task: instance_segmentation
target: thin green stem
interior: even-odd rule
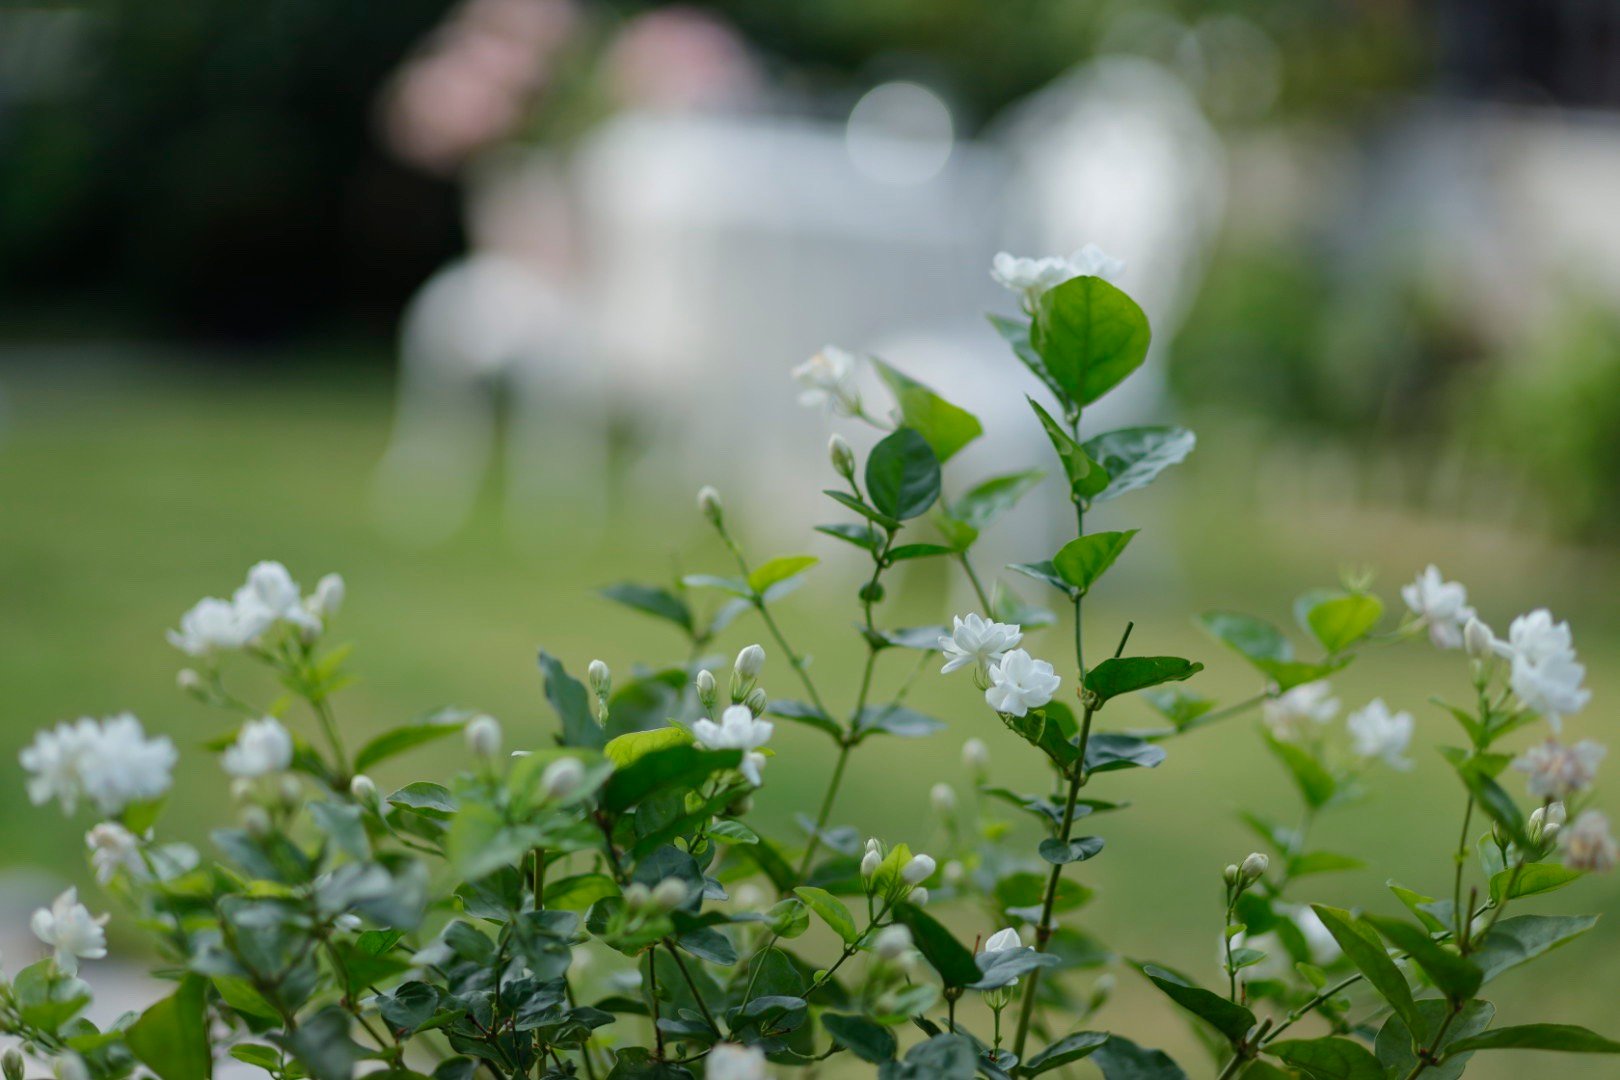
[[[840,745],[839,753],[816,818],[814,830],[809,838],[796,878],[803,881],[808,871],[813,857],[819,846],[821,834],[825,827],[842,780],[853,744],[844,740]]]
[[[1468,840],[1475,800],[1471,793],[1467,798],[1458,845],[1454,858],[1453,917],[1455,924],[1455,937],[1462,955],[1466,956],[1469,950],[1469,936],[1465,922],[1469,915],[1462,902],[1462,890],[1465,866],[1467,859]]]
[[[991,600],[984,586],[972,564],[965,550],[958,553],[958,559],[978,599],[986,618],[995,618]]]
[[[666,938],[663,943],[672,957],[689,988],[705,1020],[716,1033],[720,1034],[721,1030],[684,960],[674,945]]]

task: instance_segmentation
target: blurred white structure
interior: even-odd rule
[[[574,468],[600,468],[610,413],[630,414],[652,445],[627,481],[713,482],[781,499],[780,476],[808,477],[792,487],[813,496],[823,475],[824,419],[797,408],[787,371],[826,342],[883,356],[980,415],[990,436],[963,456],[1039,463],[1048,454],[1022,396],[1040,390],[983,320],[983,311],[1017,308],[987,277],[992,253],[1065,253],[1093,240],[1129,264],[1122,284],[1146,307],[1159,342],[1168,340],[1195,290],[1224,205],[1224,161],[1218,139],[1177,77],[1147,60],[1112,58],[1091,63],[1029,101],[984,140],[956,140],[946,103],[915,84],[887,84],[863,96],[846,124],[780,118],[639,112],[622,114],[599,129],[563,168],[539,156],[501,168],[473,199],[475,254],[441,272],[417,297],[403,332],[400,418],[379,482],[379,508],[398,535],[429,542],[456,528],[481,480],[496,439],[490,383],[503,383],[511,401],[509,472],[513,507],[544,484],[535,447],[568,438]],[[1151,358],[1150,372],[1100,407],[1099,426],[1160,415],[1160,358]],[[803,524],[812,510],[782,513],[784,525]]]

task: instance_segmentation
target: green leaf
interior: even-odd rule
[[[938,498],[941,480],[939,460],[923,436],[913,429],[902,427],[884,438],[875,446],[868,457],[865,473],[867,496],[877,510],[893,519],[901,521],[917,517],[926,512]]]
[[[1028,320],[1008,318],[993,314],[987,317],[994,329],[1011,348],[1018,359],[1059,399],[1065,398],[1065,391],[1054,378],[1031,342],[1031,326]]]
[[[965,987],[979,980],[982,975],[972,953],[957,941],[947,929],[921,909],[906,901],[895,905],[894,918],[909,929],[916,947],[940,975],[947,988]]]
[[[1067,769],[1080,755],[1078,747],[1070,743],[1058,724],[1052,721],[1055,712],[1050,705],[1044,710],[1035,710],[1022,717],[1006,716],[1003,720],[1012,731],[1047,754],[1050,759],[1062,769]]]
[[[211,1048],[205,1014],[205,981],[197,975],[186,975],[175,993],[151,1006],[133,1023],[125,1034],[125,1041],[136,1058],[164,1080],[206,1080],[212,1072]]]
[[[1388,954],[1375,932],[1365,928],[1347,911],[1321,904],[1311,904],[1313,909],[1339,945],[1344,954],[1365,977],[1370,985],[1379,993],[1416,1033],[1426,1033],[1407,981]]]
[[[1582,871],[1572,869],[1557,863],[1534,863],[1523,865],[1517,869],[1509,868],[1493,874],[1488,885],[1492,902],[1500,903],[1506,900],[1553,891],[1571,883],[1583,876]]]
[[[1073,587],[1059,575],[1052,561],[1044,561],[1036,563],[1008,564],[1008,568],[1016,572],[1049,585],[1061,592],[1071,600],[1077,596]]]
[[[362,819],[362,809],[356,804],[322,800],[312,802],[308,806],[311,816],[319,827],[331,840],[337,848],[353,858],[364,860],[371,856],[370,844]]]
[[[821,1018],[823,1026],[835,1043],[848,1049],[858,1057],[870,1063],[877,1064],[893,1059],[897,1050],[898,1042],[894,1034],[887,1028],[862,1016],[827,1012]]]
[[[1383,604],[1375,595],[1352,593],[1334,597],[1312,606],[1307,613],[1306,621],[1311,631],[1329,653],[1336,653],[1360,640],[1369,632],[1382,616]]]
[[[819,559],[815,556],[798,555],[773,558],[755,568],[748,576],[747,583],[755,594],[762,594],[771,586],[794,577],[818,563]]]
[[[689,633],[694,629],[694,620],[691,610],[684,600],[666,589],[629,582],[622,582],[607,586],[600,590],[602,596],[631,608],[678,625]]]
[[[1275,756],[1285,765],[1308,805],[1316,809],[1327,804],[1334,796],[1337,790],[1337,783],[1333,777],[1307,750],[1293,743],[1285,742],[1267,734],[1264,740]]]
[[[543,649],[539,654],[538,662],[544,679],[546,698],[561,720],[563,744],[599,750],[607,741],[606,734],[592,716],[585,686],[567,674],[561,662]]]
[[[882,534],[868,525],[849,523],[814,526],[815,530],[854,545],[868,551],[874,551],[880,548],[883,542]]]
[[[1396,919],[1369,915],[1364,918],[1397,948],[1407,953],[1429,976],[1436,986],[1452,1000],[1463,1001],[1472,998],[1483,982],[1484,973],[1476,963],[1448,950],[1433,940],[1428,931]]]
[[[1534,845],[1528,839],[1524,816],[1514,800],[1488,773],[1489,766],[1476,759],[1470,758],[1465,760],[1452,760],[1456,772],[1485,814],[1502,827],[1509,837],[1523,850],[1533,849]]]
[[[1526,915],[1501,919],[1487,934],[1473,956],[1484,972],[1484,978],[1487,982],[1500,974],[1564,944],[1591,929],[1597,922],[1597,916],[1559,916]]]
[[[544,888],[544,901],[547,909],[583,912],[598,900],[617,895],[619,891],[616,884],[609,876],[599,873],[583,873],[546,882]]]
[[[1093,733],[1088,740],[1085,755],[1085,769],[1088,774],[1132,768],[1153,768],[1165,760],[1167,753],[1163,748],[1136,736],[1122,733]]]
[[[379,763],[415,748],[455,734],[464,728],[468,714],[459,710],[444,710],[420,722],[392,729],[370,740],[357,753],[353,768],[355,772],[366,772]]]
[[[981,532],[1037,485],[1044,475],[1041,470],[1031,469],[990,478],[973,487],[950,505],[948,512],[950,517]]]
[[[1104,841],[1102,837],[1089,836],[1070,839],[1066,842],[1056,838],[1043,839],[1038,846],[1038,853],[1043,860],[1054,865],[1064,865],[1087,860],[1100,853],[1104,846]]]
[[[1146,315],[1128,295],[1099,277],[1081,276],[1062,283],[1040,294],[1031,331],[1031,343],[1056,382],[1062,387],[1067,398],[1087,405],[1097,400],[1134,371],[1146,358],[1151,336]]]
[[[1256,1018],[1248,1008],[1237,1004],[1220,995],[1192,984],[1173,972],[1150,964],[1143,967],[1142,971],[1154,984],[1177,1004],[1207,1022],[1234,1044],[1243,1038],[1255,1026]]]
[[[1120,532],[1098,532],[1085,535],[1069,542],[1053,557],[1052,564],[1057,574],[1080,595],[1085,595],[1117,559],[1138,531],[1133,529]]]
[[[848,944],[855,944],[861,935],[853,917],[845,904],[826,890],[807,886],[801,886],[793,890],[800,900]]]
[[[716,772],[737,767],[743,755],[738,750],[708,751],[689,745],[678,745],[650,752],[626,768],[616,771],[603,790],[603,807],[611,811],[621,812],[660,790],[688,790],[696,787]]]
[[[837,502],[880,526],[891,530],[899,527],[899,520],[881,511],[849,493],[833,489],[827,489],[822,492]],[[839,534],[843,538],[856,542],[850,536]]]
[[[693,741],[691,734],[684,729],[672,725],[651,730],[627,733],[608,740],[601,753],[618,769],[626,768],[650,753],[676,746],[690,745]]]
[[[1069,1064],[1087,1057],[1109,1040],[1110,1036],[1104,1032],[1081,1031],[1070,1035],[1045,1047],[1031,1056],[1017,1072],[1022,1076],[1034,1076]]]
[[[1102,1046],[1097,1048],[1091,1056],[1091,1061],[1102,1073],[1104,1080],[1187,1080],[1185,1072],[1163,1051],[1141,1047],[1123,1036],[1111,1035]]]
[[[300,1026],[290,1035],[273,1037],[285,1040],[292,1051],[305,1066],[313,1080],[350,1080],[358,1062],[368,1056],[368,1052],[349,1036],[350,1023],[348,1014],[336,1005],[327,1007],[312,1017],[301,1020]]]
[[[1290,879],[1294,879],[1315,874],[1356,870],[1363,868],[1366,864],[1360,859],[1330,852],[1320,851],[1302,854],[1288,858],[1287,874]]]
[[[928,387],[914,380],[875,356],[871,361],[875,370],[895,396],[904,426],[916,430],[928,443],[941,465],[984,432],[980,421],[969,412],[944,400]]]
[[[1427,998],[1416,1002],[1425,1032],[1434,1032],[1446,1027],[1436,1051],[1445,1051],[1453,1043],[1483,1031],[1494,1019],[1495,1009],[1491,1002],[1478,999],[1468,1002],[1449,1024],[1450,1006],[1439,998]],[[1385,1022],[1376,1037],[1374,1050],[1387,1078],[1405,1079],[1418,1064],[1415,1048],[1425,1041],[1414,1038],[1405,1020],[1393,1014]],[[1447,1056],[1441,1064],[1428,1067],[1420,1074],[1427,1080],[1456,1080],[1463,1075],[1472,1054],[1464,1053]]]
[[[897,546],[889,550],[886,556],[886,562],[893,563],[931,557],[948,556],[956,553],[956,548],[930,543],[917,543]]]
[[[1620,1043],[1609,1039],[1580,1026],[1559,1024],[1527,1024],[1493,1029],[1455,1042],[1448,1048],[1451,1053],[1491,1049],[1523,1049],[1586,1053],[1620,1053]]]
[[[823,732],[836,740],[842,740],[844,732],[841,725],[811,704],[788,700],[774,700],[769,703],[766,710],[769,714],[807,725]]]
[[[1215,611],[1202,614],[1197,620],[1208,633],[1250,660],[1289,661],[1293,656],[1292,646],[1284,635],[1273,625],[1257,618],[1237,613]]]
[[[1091,493],[1106,484],[1106,475],[1091,479],[1095,466],[1085,451],[1039,403],[1029,397],[1030,404],[1036,413],[1061,463],[1073,497],[1084,500],[1089,499]]]
[[[1303,1073],[1312,1080],[1384,1080],[1384,1071],[1377,1058],[1361,1045],[1347,1038],[1324,1037],[1310,1040],[1283,1040],[1269,1044],[1267,1051]]]
[[[1115,697],[1165,683],[1182,681],[1202,670],[1204,665],[1180,658],[1160,656],[1112,658],[1105,660],[1086,673],[1084,687],[1088,694],[1095,695],[1101,704]]]
[[[1106,485],[1091,495],[1092,502],[1102,502],[1147,486],[1165,469],[1184,460],[1196,445],[1196,438],[1190,430],[1171,426],[1120,428],[1084,442],[1085,454],[1106,474]]]

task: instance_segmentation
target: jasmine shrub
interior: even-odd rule
[[[230,719],[210,747],[234,782],[235,811],[200,852],[157,833],[177,749],[127,715],[45,729],[20,756],[33,802],[88,815],[89,870],[128,920],[150,934],[167,997],[100,1030],[83,1016],[92,994],[79,965],[106,956],[105,922],[71,888],[32,920],[47,955],[0,982],[0,1029],[19,1043],[0,1059],[6,1077],[205,1079],[226,1057],[282,1080],[534,1078],[755,1080],[796,1070],[902,1078],[1028,1077],[1095,1067],[1108,1080],[1458,1077],[1476,1055],[1531,1049],[1613,1054],[1620,1044],[1569,1024],[1498,1022],[1484,986],[1590,930],[1594,917],[1533,914],[1537,899],[1617,860],[1606,818],[1586,804],[1604,747],[1559,740],[1560,721],[1589,704],[1569,627],[1541,609],[1516,618],[1500,639],[1432,565],[1403,589],[1397,618],[1364,580],[1306,594],[1295,607],[1296,633],[1243,613],[1205,613],[1199,622],[1255,676],[1252,696],[1223,704],[1196,692],[1199,662],[1131,651],[1131,626],[1089,626],[1085,596],[1129,550],[1136,531],[1086,531],[1091,507],[1137,493],[1194,449],[1194,435],[1171,425],[1086,433],[1085,411],[1144,361],[1150,332],[1139,306],[1111,283],[1121,264],[1091,247],[1067,259],[996,258],[992,274],[1016,295],[1020,313],[990,322],[1047,391],[1030,409],[1055,451],[1050,468],[943,481],[953,457],[982,433],[978,419],[887,364],[829,347],[794,372],[804,403],[885,431],[863,462],[840,435],[830,442],[830,535],[870,558],[856,593],[864,661],[853,671],[814,670],[794,646],[787,594],[819,581],[809,554],[757,559],[743,549],[713,488],[697,498],[725,573],[606,588],[608,598],[669,625],[676,664],[661,662],[620,679],[599,659],[577,680],[548,652],[538,658],[556,728],[512,738],[492,717],[443,711],[351,747],[335,710],[347,652],[329,641],[345,588],[330,574],[307,596],[280,563],[259,563],[232,597],[196,603],[169,638],[190,659],[179,686]],[[1185,732],[1224,722],[1230,738],[1257,738],[1299,790],[1297,824],[1245,815],[1262,848],[1208,873],[1211,966],[1195,973],[1120,958],[1152,955],[1152,940],[1118,941],[1119,954],[1081,928],[1088,860],[1115,857],[1087,820],[1125,810],[1108,792],[1113,772],[1157,767]],[[1425,728],[1455,725],[1457,844],[1437,852],[1433,878],[1391,884],[1388,902],[1359,913],[1331,903],[1330,874],[1365,864],[1312,842],[1313,825],[1375,791],[1380,770],[1408,768],[1415,718],[1376,700],[1345,708],[1327,680],[1375,649],[1422,637],[1457,660]],[[919,678],[946,678],[960,693],[964,784],[936,783],[929,796],[948,837],[932,852],[842,821],[848,760],[871,745],[937,735],[944,725],[905,704]],[[1058,484],[1074,503],[1074,540],[1012,568],[1059,610],[1032,604],[974,559],[977,538],[1041,482]],[[750,822],[753,793],[777,771],[769,743],[781,722],[813,728],[837,749],[824,794],[796,836],[766,836]],[[892,626],[884,593],[896,565],[929,558],[955,564],[978,600],[940,626]],[[1105,1007],[1115,978],[1146,979],[1201,1037],[1209,1058],[1181,1066],[1153,1046],[1157,1030],[1116,1032]],[[465,738],[476,766],[383,793],[367,771],[447,738]],[[996,783],[992,760],[1038,759],[1050,784],[1025,792]],[[269,668],[285,692],[267,704],[237,696],[241,666]],[[893,401],[863,402],[854,377],[870,362]],[[1116,700],[1142,701],[1162,719],[1136,731]],[[714,655],[723,634],[757,635],[729,661]]]

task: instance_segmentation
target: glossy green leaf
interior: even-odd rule
[[[1158,656],[1154,657],[1119,657],[1105,660],[1086,673],[1084,689],[1103,703],[1115,697],[1165,683],[1182,681],[1203,670],[1203,664],[1175,657]]]
[[[1139,737],[1122,733],[1105,732],[1091,734],[1086,745],[1085,766],[1087,773],[1107,772],[1130,768],[1154,768],[1165,760],[1167,753],[1163,748]]]
[[[1496,1013],[1491,1002],[1477,999],[1466,1003],[1461,1011],[1447,1024],[1450,1008],[1448,1002],[1435,998],[1427,998],[1415,1002],[1425,1032],[1435,1032],[1446,1026],[1437,1049],[1443,1051],[1456,1041],[1476,1034],[1489,1026]],[[1419,1063],[1413,1046],[1418,1043],[1404,1019],[1398,1015],[1391,1015],[1379,1030],[1373,1048],[1386,1077],[1404,1080]],[[1420,1074],[1425,1080],[1459,1080],[1472,1057],[1470,1052],[1448,1055],[1442,1063],[1430,1066]]]
[[[1280,1040],[1267,1045],[1267,1051],[1303,1073],[1312,1080],[1385,1080],[1384,1071],[1377,1058],[1359,1043],[1340,1037],[1324,1037],[1315,1039]]]
[[[971,527],[977,532],[982,531],[1013,506],[1028,492],[1038,485],[1045,474],[1036,468],[993,477],[980,483],[952,502],[949,508],[950,517]]]
[[[1416,1032],[1426,1031],[1419,1015],[1408,983],[1389,955],[1376,933],[1354,918],[1348,911],[1320,904],[1311,904],[1313,909],[1339,945],[1345,955],[1363,975],[1367,981]]]
[[[814,706],[808,703],[788,700],[773,700],[767,705],[767,714],[791,720],[819,730],[836,740],[841,740],[844,733],[841,725]]]
[[[904,426],[916,430],[928,443],[941,465],[984,432],[980,421],[969,412],[941,398],[932,390],[877,358],[872,358],[873,367],[895,397]]]
[[[853,944],[860,939],[860,932],[851,913],[841,900],[824,889],[802,886],[793,890],[800,900],[848,944]]]
[[[932,506],[939,496],[941,479],[939,460],[923,436],[913,429],[902,427],[881,440],[868,455],[865,473],[867,497],[880,514],[902,521],[920,516]]]
[[[1580,1026],[1542,1023],[1497,1028],[1454,1042],[1449,1049],[1453,1053],[1482,1050],[1522,1049],[1586,1053],[1620,1053],[1620,1044]]]
[[[827,1012],[821,1016],[822,1025],[835,1043],[848,1049],[858,1057],[870,1063],[877,1064],[894,1059],[898,1046],[898,1041],[891,1030],[862,1016]]]
[[[1147,486],[1165,469],[1184,460],[1194,448],[1197,440],[1191,431],[1173,425],[1128,428],[1109,432],[1086,441],[1083,445],[1087,455],[1106,477],[1106,484],[1089,495],[1092,502],[1102,502]]]
[[[1106,484],[1106,476],[1091,477],[1095,467],[1081,445],[1034,399],[1030,397],[1030,402],[1058,457],[1073,496],[1082,500],[1089,499],[1091,492],[1099,489]]]
[[[1211,991],[1192,984],[1174,972],[1149,964],[1142,968],[1144,974],[1175,1003],[1208,1023],[1234,1044],[1241,1039],[1255,1026],[1256,1018],[1249,1009]]]
[[[1066,842],[1056,838],[1043,839],[1038,846],[1038,853],[1043,860],[1054,865],[1063,865],[1088,860],[1101,852],[1105,843],[1102,837],[1088,836],[1073,838]]]
[[[1110,1036],[1105,1032],[1082,1031],[1070,1035],[1041,1049],[1032,1055],[1019,1071],[1019,1075],[1034,1076],[1059,1068],[1087,1057],[1108,1041]]]
[[[557,714],[562,723],[562,740],[565,745],[601,749],[607,741],[606,733],[593,717],[585,687],[577,680],[568,675],[561,662],[543,649],[539,654],[538,662],[543,676],[545,697]]]
[[[981,973],[973,954],[956,940],[949,930],[918,907],[906,901],[895,905],[894,918],[910,930],[915,946],[935,969],[947,987],[965,987],[979,980]]]
[[[1582,871],[1569,868],[1559,863],[1531,863],[1515,868],[1504,869],[1491,876],[1489,890],[1492,901],[1497,902],[1554,891],[1571,883],[1583,876]]]
[[[1076,597],[1076,590],[1058,573],[1051,560],[1033,563],[1008,564],[1008,568],[1023,575],[1044,583],[1056,589],[1072,600]]]
[[[1090,533],[1068,542],[1051,560],[1055,572],[1080,595],[1084,595],[1106,572],[1123,552],[1138,531],[1134,530]]]
[[[690,608],[683,599],[666,589],[629,582],[622,582],[607,586],[600,590],[601,595],[625,606],[673,623],[690,632],[694,629],[694,621]]]
[[[1101,1072],[1104,1080],[1187,1080],[1185,1072],[1163,1051],[1142,1047],[1123,1036],[1111,1035],[1091,1056],[1090,1060]]]
[[[195,975],[187,975],[174,993],[146,1009],[125,1034],[125,1041],[136,1058],[164,1080],[206,1080],[212,1073],[211,1047],[205,1010],[205,980]]]
[[[659,791],[667,789],[682,790],[694,788],[716,772],[737,767],[741,760],[741,752],[736,750],[708,751],[689,745],[677,745],[649,752],[627,767],[614,773],[603,790],[603,806],[610,811],[622,811]]]
[[[1314,808],[1319,808],[1327,804],[1337,792],[1337,783],[1333,777],[1309,751],[1298,745],[1280,740],[1268,734],[1264,737],[1266,745],[1286,767],[1307,804]]]
[[[1317,639],[1329,653],[1336,653],[1362,639],[1376,624],[1383,614],[1382,600],[1369,594],[1354,593],[1336,596],[1316,604],[1310,608],[1306,616],[1308,626]]]
[[[1293,657],[1292,646],[1284,635],[1273,625],[1260,619],[1237,613],[1216,611],[1203,614],[1197,620],[1208,633],[1250,660],[1290,661]]]
[[[1560,946],[1590,930],[1597,922],[1597,916],[1565,916],[1523,915],[1500,919],[1484,938],[1473,955],[1475,962],[1483,969],[1485,981]]]
[[[420,746],[451,736],[463,730],[468,714],[459,710],[444,710],[420,722],[395,728],[379,735],[369,741],[357,752],[353,766],[354,772],[367,772],[378,764]]]
[[[1065,392],[1061,385],[1055,380],[1031,342],[1031,326],[1029,320],[1009,318],[992,314],[987,317],[994,329],[1011,348],[1017,358],[1060,400],[1064,398]]]
[[[1121,290],[1099,277],[1083,276],[1068,280],[1044,292],[1037,303],[1029,340],[1045,366],[1068,398],[1086,405],[1098,400],[1145,361],[1151,337],[1147,318],[1138,305]]]
[[[837,502],[883,528],[891,530],[899,527],[901,521],[849,493],[833,489],[827,489],[822,492]],[[848,535],[841,538],[852,539]]]
[[[1364,920],[1376,929],[1396,948],[1408,954],[1428,975],[1437,988],[1454,1001],[1471,999],[1483,982],[1484,973],[1476,963],[1453,952],[1433,940],[1428,931],[1397,919],[1368,915]]]
[[[762,594],[772,586],[792,578],[817,564],[820,560],[816,556],[805,555],[774,557],[749,572],[747,582],[749,587],[755,594]]]

